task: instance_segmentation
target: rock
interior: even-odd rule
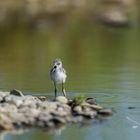
[[[18,90],[14,89],[10,91],[10,95],[21,96],[23,97],[24,96],[22,92]]]
[[[57,116],[53,117],[51,121],[52,121],[57,125],[61,123],[64,124],[66,123],[66,120],[62,117]]]
[[[95,110],[99,110],[103,109],[103,107],[99,105],[89,104],[85,102],[86,103],[82,103],[81,105],[87,107],[89,107]]]
[[[5,102],[12,104],[15,104],[18,108],[21,104],[22,106],[23,100],[24,99],[19,96],[11,95],[10,95],[8,96],[7,96],[4,98]]]
[[[54,125],[54,123],[50,121],[53,117],[50,113],[46,111],[47,112],[40,112],[40,113],[36,118],[36,124],[34,124],[40,127],[47,127],[45,126],[49,127],[53,127]]]
[[[82,116],[87,117],[91,119],[96,118],[94,117],[98,114],[97,113],[96,111],[91,111],[87,112],[89,111],[84,111],[84,113],[83,111],[81,115],[84,115]]]
[[[49,111],[58,109],[57,108],[57,102],[43,101],[45,102],[39,103],[38,104],[38,108],[40,108],[42,110],[48,110]]]
[[[13,127],[12,122],[9,117],[5,114],[0,113],[0,130],[13,130]]]
[[[82,107],[80,106],[76,106],[73,108],[73,112],[74,111],[79,114],[82,113]]]
[[[99,17],[99,20],[106,25],[110,26],[111,27],[131,27],[132,25],[133,24],[129,21],[128,17],[127,17],[122,13],[119,11],[115,12],[117,11],[111,12],[110,10],[108,13],[104,13],[103,15]]]
[[[1,95],[0,97],[0,102],[4,101],[3,100],[3,97]]]
[[[102,0],[97,4],[99,4],[97,11],[96,11],[98,19],[99,19],[99,21],[108,26],[113,27],[125,28],[125,27],[127,28],[132,26],[133,25],[132,23],[131,14],[132,10],[131,12],[133,5],[134,7],[134,3],[130,4],[129,2],[129,0]],[[132,0],[130,0],[132,3],[132,1],[135,2]]]
[[[70,112],[67,112],[63,110],[59,111],[55,110],[51,110],[53,111],[50,111],[51,115],[55,116],[66,117],[64,116],[69,116],[70,114]]]
[[[99,110],[98,113],[99,114],[105,116],[111,116],[112,114],[112,110],[110,109],[101,109],[103,110]]]
[[[97,104],[95,99],[90,97],[86,99],[86,102],[89,104]]]
[[[0,113],[10,113],[17,112],[17,110],[18,110],[16,105],[12,104],[9,105],[9,103],[2,103],[4,104],[0,104]]]
[[[39,100],[44,101],[48,99],[44,96],[39,96],[38,99],[41,99]]]
[[[6,92],[0,91],[0,97],[4,98],[4,97],[9,95],[9,92]]]
[[[56,102],[57,101],[61,103],[66,104],[68,103],[68,99],[66,97],[62,96],[57,96],[56,98]]]

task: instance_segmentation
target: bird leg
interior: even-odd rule
[[[55,99],[57,96],[57,88],[55,83],[54,81],[55,93]]]
[[[66,92],[64,87],[64,83],[62,83],[62,91],[64,96],[66,97]]]

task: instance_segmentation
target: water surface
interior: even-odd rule
[[[140,100],[140,58],[139,51],[140,53],[139,28],[135,27],[130,29],[108,29],[101,25],[91,23],[73,21],[74,23],[64,27],[52,29],[48,28],[43,31],[30,30],[25,27],[17,27],[13,29],[9,29],[1,32],[0,37],[0,89],[8,91],[14,88],[21,90],[26,94],[46,95],[52,99],[54,95],[53,90],[53,85],[50,80],[49,73],[52,61],[57,57],[61,58],[68,75],[66,86],[67,93],[70,98],[72,98],[77,95],[83,95],[89,97],[95,97],[100,104],[106,107],[112,108],[114,111],[114,116],[107,121],[98,123],[94,123],[88,126],[83,127],[75,125],[69,125],[61,132],[59,131],[51,133],[39,130],[32,130],[19,135],[15,134],[6,134],[3,139],[7,140],[24,139],[30,139],[35,140],[39,139],[44,140],[46,139],[51,140],[67,140],[71,139],[82,140],[90,140],[94,139],[99,140],[124,140],[137,140],[140,136]]]

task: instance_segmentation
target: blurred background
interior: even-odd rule
[[[50,68],[54,59],[57,58],[61,58],[63,62],[64,67],[67,71],[68,78],[66,84],[66,90],[69,98],[81,94],[90,97],[95,97],[100,104],[104,106],[115,110],[113,117],[106,123],[101,123],[87,127],[83,127],[79,129],[75,126],[68,126],[61,135],[50,134],[39,131],[30,131],[21,135],[11,135],[9,134],[4,137],[6,140],[25,139],[45,139],[53,140],[57,139],[66,140],[70,139],[83,140],[81,139],[90,140],[94,138],[97,140],[112,140],[112,135],[114,140],[137,140],[140,136],[139,130],[140,128],[140,113],[139,109],[140,89],[140,19],[139,0],[0,0],[0,90],[8,91],[14,88],[29,94],[39,94],[53,97],[54,88],[49,76]],[[134,108],[130,110],[129,108]]]
[[[101,91],[103,92],[110,89],[119,90],[124,86],[127,88],[131,88],[129,80],[132,82],[136,81],[135,86],[139,88],[139,76],[135,73],[138,73],[140,67],[139,63],[140,59],[139,50],[140,52],[139,42],[140,44],[139,37],[140,32],[139,27],[139,9],[138,2],[133,0],[56,0],[0,0],[0,67],[0,90],[9,90],[15,88],[27,92],[34,92],[49,93],[53,91],[53,86],[50,80],[49,75],[50,68],[53,61],[57,57],[61,58],[68,73],[68,77],[66,85],[66,89],[71,92],[73,91],[77,92],[78,91],[82,92],[87,91]],[[128,74],[133,77],[127,77]],[[132,75],[128,73],[132,71]]]

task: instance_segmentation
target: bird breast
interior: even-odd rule
[[[52,79],[56,84],[58,84],[65,83],[66,79],[66,77],[67,77],[65,73],[61,71],[57,71],[53,74]]]

